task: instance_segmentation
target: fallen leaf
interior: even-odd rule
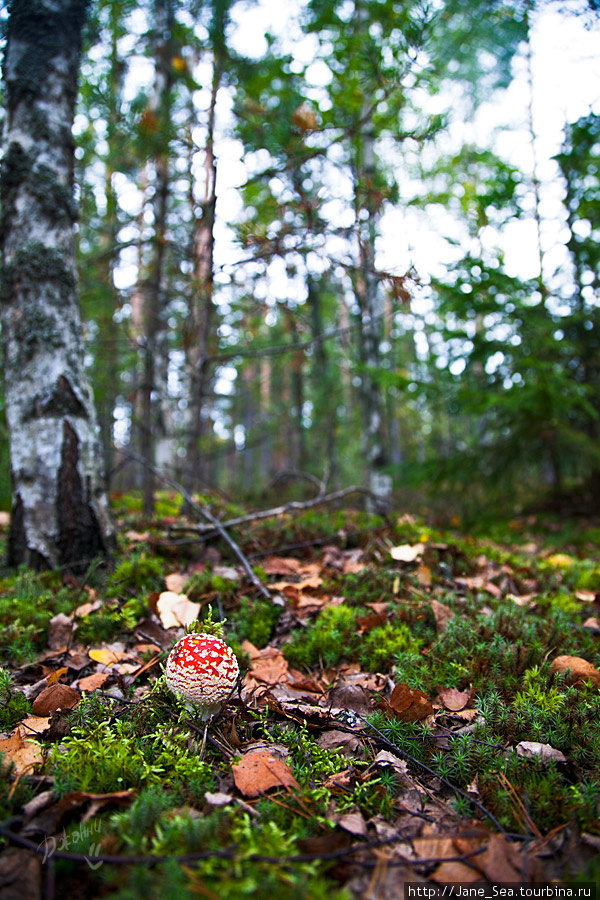
[[[21,734],[26,735],[31,732],[36,733],[41,733],[47,729],[51,718],[47,716],[29,716],[21,722],[19,727],[23,729]]]
[[[367,825],[361,813],[358,811],[344,814],[334,820],[341,828],[351,834],[358,836],[366,836],[367,832]]]
[[[97,648],[89,651],[89,657],[96,662],[98,662],[106,666],[111,666],[123,659],[127,658],[128,654],[124,652],[107,648]]]
[[[445,631],[448,623],[454,616],[454,612],[445,604],[444,604],[434,599],[430,601],[430,605],[435,618],[437,630],[442,633]]]
[[[550,672],[563,674],[570,670],[569,682],[576,685],[588,680],[592,681],[593,685],[600,686],[600,672],[589,662],[582,658],[573,656],[563,655],[554,659],[550,667]]]
[[[262,565],[263,571],[268,575],[280,575],[284,576],[293,575],[299,571],[300,565],[299,559],[291,558],[283,558],[276,556],[270,556],[263,560]]]
[[[109,673],[95,673],[78,680],[78,686],[81,691],[93,692],[102,686],[106,680],[110,677]]]
[[[194,603],[184,594],[180,594],[170,591],[160,592],[157,601],[157,611],[162,624],[165,629],[174,628],[189,625],[197,619],[200,611],[200,603]]]
[[[420,542],[414,545],[407,544],[395,546],[390,549],[390,554],[394,560],[407,563],[414,562],[423,552],[425,548],[424,544]]]
[[[389,607],[389,602],[373,602],[371,603],[366,603],[365,605],[372,609],[376,615],[381,615],[386,613]]]
[[[425,694],[420,690],[411,688],[408,684],[401,683],[395,686],[389,701],[380,699],[379,703],[383,705],[383,709],[391,716],[405,722],[419,721],[433,714],[433,707]]]
[[[56,709],[70,709],[76,706],[79,702],[81,698],[80,692],[73,688],[67,685],[57,683],[45,689],[37,696],[32,705],[32,710],[35,715],[43,717],[50,716]]]
[[[441,863],[430,876],[432,880],[442,885],[454,883],[462,883],[466,884],[481,881],[481,874],[465,864],[458,861]]]
[[[31,770],[34,766],[43,763],[43,758],[42,751],[40,746],[30,740],[26,740],[20,726],[14,734],[4,740],[0,740],[0,753],[4,754],[5,760],[14,764],[14,771],[17,776],[21,775]]]
[[[362,685],[356,683],[352,684],[343,679],[330,690],[328,696],[328,700],[331,707],[352,711],[362,715],[367,715],[371,709],[371,704],[370,699]]]
[[[583,627],[590,630],[595,633],[600,633],[600,619],[596,617],[588,617],[583,623]]]
[[[360,741],[356,736],[348,732],[332,729],[332,730],[323,732],[317,739],[316,743],[324,750],[338,750],[342,752],[344,756],[355,758],[358,756],[364,759],[364,754],[359,752],[362,746]]]
[[[548,557],[546,561],[551,565],[555,567],[565,567],[573,565],[576,561],[573,557],[566,554],[558,553],[552,555]]]
[[[531,759],[538,758],[543,762],[548,762],[553,760],[557,762],[567,762],[566,758],[562,752],[552,747],[551,745],[533,741],[521,741],[516,747],[516,751],[518,756]]]
[[[386,623],[388,617],[384,614],[377,614],[376,613],[366,616],[357,616],[356,621],[359,627],[358,632],[359,634],[363,634]]]
[[[576,591],[576,599],[585,602],[591,603],[595,602],[596,596],[596,592],[591,590],[580,589]]]
[[[49,620],[48,642],[48,646],[52,649],[56,650],[69,644],[71,640],[73,632],[76,628],[71,618],[63,613],[59,613]]]
[[[46,680],[48,687],[58,682],[60,677],[68,672],[68,667],[64,667],[53,671],[47,676]]]
[[[239,763],[232,766],[232,769],[235,785],[245,797],[257,797],[274,787],[283,787],[300,788],[287,764],[267,751],[251,751],[243,756]]]
[[[446,710],[457,712],[465,708],[471,699],[471,691],[460,691],[456,688],[446,687],[442,687],[438,685],[438,692],[443,705]]]
[[[279,591],[285,591],[286,588],[292,588],[297,591],[300,592],[308,588],[316,589],[322,585],[323,581],[322,577],[318,575],[312,575],[303,580],[296,582],[290,582],[282,581],[274,583],[269,586],[273,589]]]
[[[397,774],[402,775],[407,774],[408,768],[407,762],[401,759],[388,751],[382,750],[377,755],[373,761],[373,765],[377,765],[383,767],[389,766],[393,768]]]
[[[420,565],[417,569],[416,574],[417,579],[420,585],[424,587],[428,587],[432,585],[432,573],[429,567],[424,565]]]
[[[282,652],[275,648],[268,646],[262,650],[252,659],[252,663],[248,675],[258,681],[271,685],[278,683],[285,680],[288,672],[289,665]]]

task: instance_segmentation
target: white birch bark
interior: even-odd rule
[[[102,455],[92,395],[83,364],[74,241],[73,154],[72,125],[76,95],[81,28],[85,16],[86,0],[13,0],[4,63],[6,110],[3,139],[4,155],[1,180],[2,206],[0,236],[3,264],[1,294],[3,354],[7,419],[10,437],[13,501],[8,559],[10,564],[25,563],[39,568],[61,566],[81,572],[95,556],[109,554],[114,540],[102,470]]]

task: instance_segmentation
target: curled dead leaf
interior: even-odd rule
[[[422,691],[412,688],[407,684],[401,683],[396,685],[389,700],[380,699],[379,704],[383,711],[392,717],[404,722],[420,721],[433,714],[433,708],[427,697]]]
[[[581,657],[562,655],[555,658],[551,664],[550,671],[554,673],[564,674],[570,671],[569,682],[575,685],[579,685],[588,680],[592,682],[595,686],[600,686],[600,672],[589,662]]]

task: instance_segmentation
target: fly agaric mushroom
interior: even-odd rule
[[[235,687],[239,673],[238,662],[231,648],[220,638],[206,633],[189,633],[179,640],[174,646],[168,658],[165,672],[167,684],[171,691],[178,695],[189,705],[199,712],[201,721],[205,721],[218,712]]]

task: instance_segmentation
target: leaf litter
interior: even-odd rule
[[[353,608],[352,590],[386,575],[381,591],[358,604],[349,635],[355,648],[397,622],[431,622],[429,635],[415,655],[417,673],[451,630],[468,619],[499,616],[498,610],[522,607],[525,615],[552,615],[543,573],[532,556],[514,559],[515,548],[506,548],[504,562],[467,551],[449,536],[435,542],[415,531],[403,544],[384,541],[344,551],[332,543],[304,558],[281,555],[275,545],[260,566],[281,607],[278,627],[259,644],[244,636],[237,648],[245,662],[240,689],[203,736],[217,776],[214,788],[186,801],[186,816],[202,816],[202,803],[216,815],[246,815],[258,825],[262,820],[261,803],[288,814],[287,829],[294,832],[294,816],[313,832],[295,844],[352,896],[394,897],[403,883],[502,883],[560,879],[588,866],[600,846],[600,826],[589,820],[585,831],[557,815],[552,827],[539,827],[510,782],[519,776],[513,765],[496,776],[508,798],[498,817],[485,806],[493,798],[489,774],[470,769],[462,776],[457,753],[449,769],[432,765],[463,741],[486,744],[476,723],[487,721],[468,664],[460,677],[448,670],[448,684],[420,683],[415,675],[408,681],[398,676],[400,659],[385,660],[381,670],[344,656],[344,636],[339,634],[339,658],[332,664],[322,657],[300,669],[289,661],[286,649],[297,630],[309,631],[326,608]],[[128,809],[140,795],[140,784],[125,783],[123,791],[61,791],[54,775],[50,749],[75,732],[78,707],[94,696],[110,704],[114,721],[151,707],[167,650],[203,610],[204,603],[191,602],[184,591],[191,575],[207,568],[196,563],[164,575],[163,591],[142,593],[134,622],[123,621],[116,640],[82,644],[77,631],[100,613],[117,608],[98,591],[70,614],[49,618],[48,643],[34,662],[18,669],[9,665],[16,691],[32,698],[34,715],[25,715],[0,737],[0,750],[9,766],[9,803],[26,786],[30,797],[16,810],[20,824],[0,827],[6,841],[0,862],[10,872],[17,857],[33,868],[33,900],[41,896],[35,851],[11,846],[11,836],[55,841],[64,822],[113,821],[114,809]],[[559,646],[551,648],[541,665],[547,665],[546,690],[559,711],[561,691],[598,691],[597,646],[585,659]],[[515,732],[512,740],[504,738],[494,751],[496,758],[577,778],[580,771],[568,753],[548,742]],[[569,587],[568,568],[577,565],[575,555],[547,554],[554,593],[567,591],[587,612],[581,624],[595,640],[588,613],[599,593]],[[186,734],[190,754],[198,754],[201,730],[170,701],[174,734]],[[239,588],[226,613],[235,615],[243,597],[253,593],[240,568],[220,567]],[[117,865],[108,835],[95,854]],[[270,865],[294,865],[294,854],[274,854]],[[135,553],[146,533],[131,530],[129,555]],[[522,652],[514,638],[511,660]],[[120,847],[124,865],[128,848]]]

